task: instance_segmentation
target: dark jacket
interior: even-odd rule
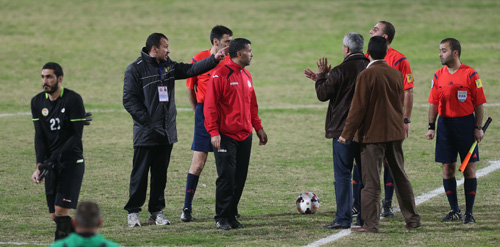
[[[317,96],[320,101],[325,101],[329,100],[329,104],[325,124],[325,138],[338,138],[342,131],[348,114],[355,89],[355,86],[357,75],[368,66],[369,60],[361,53],[355,53],[347,56],[341,64],[333,68],[329,73],[327,77],[323,74],[320,73],[315,85]]]
[[[218,64],[213,55],[207,58],[192,64],[177,63],[169,58],[166,62],[159,65],[155,59],[147,54],[144,47],[138,59],[127,67],[124,78],[123,99],[123,105],[132,117],[134,122],[133,133],[134,146],[151,146],[171,144],[177,142],[176,122],[175,89],[174,91],[175,79],[184,79],[204,73],[212,69]],[[159,102],[159,86],[167,86],[169,102]]]
[[[363,143],[377,143],[404,140],[405,136],[403,114],[404,90],[404,79],[401,72],[387,65],[384,60],[373,62],[367,69],[360,73],[357,79],[355,92],[351,106],[342,135],[346,140],[350,140],[356,135],[356,141]]]

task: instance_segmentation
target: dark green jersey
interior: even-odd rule
[[[82,246],[89,247],[115,247],[120,246],[116,243],[106,239],[101,235],[98,234],[87,237],[84,237],[76,233],[71,233],[69,236],[63,239],[57,241],[52,244],[51,247],[78,247]]]
[[[32,98],[31,105],[32,114],[35,131],[35,141],[36,159],[37,163],[42,163],[48,159],[58,159],[65,160],[74,159],[78,160],[83,159],[82,134],[85,121],[85,111],[82,98],[78,93],[68,89],[62,88],[60,97],[54,101],[50,100],[47,93],[43,92]]]

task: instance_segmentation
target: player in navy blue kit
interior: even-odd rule
[[[44,91],[32,98],[31,107],[35,133],[36,168],[31,179],[38,185],[45,176],[45,190],[47,203],[51,217],[56,223],[55,240],[66,237],[73,229],[69,212],[71,208],[76,208],[84,172],[84,165],[82,141],[83,128],[87,120],[85,111],[82,98],[78,93],[62,87],[63,71],[60,65],[56,63],[50,62],[43,66],[41,76]]]

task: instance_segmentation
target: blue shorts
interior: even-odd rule
[[[457,152],[463,162],[468,152],[475,140],[474,136],[475,118],[472,114],[467,116],[455,118],[451,118],[439,117],[436,136],[436,144],[435,161],[442,163],[453,163],[457,161]],[[476,147],[471,157],[469,162],[474,162],[479,161],[478,145]]]
[[[203,108],[204,104],[199,102],[196,106],[195,115],[195,116],[194,136],[192,145],[191,150],[195,151],[204,152],[213,152],[213,148],[211,142],[211,137],[209,133],[207,131],[204,125],[205,118],[204,117]]]

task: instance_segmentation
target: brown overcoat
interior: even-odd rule
[[[347,140],[350,140],[355,137],[355,141],[362,143],[377,143],[401,140],[405,139],[403,110],[404,96],[404,79],[401,72],[387,65],[385,61],[381,60],[374,62],[366,69],[359,74],[356,81],[356,86],[350,110],[341,136]]]

